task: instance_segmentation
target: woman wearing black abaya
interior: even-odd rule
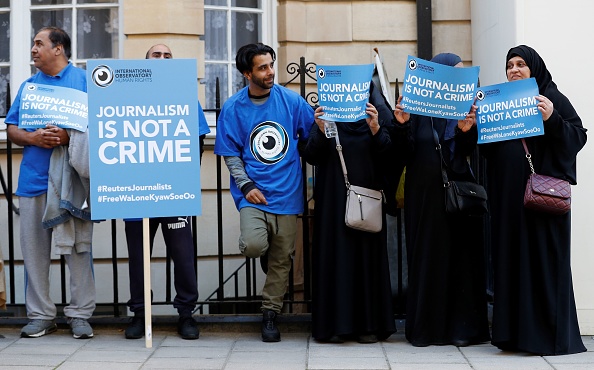
[[[406,322],[406,338],[413,346],[448,345],[465,346],[490,340],[487,311],[482,217],[448,214],[445,210],[445,195],[442,178],[439,153],[436,149],[432,127],[437,131],[447,169],[449,180],[474,180],[466,157],[476,148],[477,134],[474,105],[466,119],[461,121],[440,119],[403,112],[399,98],[394,115],[397,122],[393,135],[395,150],[406,159],[406,178],[404,194],[405,227],[408,264],[408,280]],[[462,60],[455,54],[445,53],[432,58],[433,62],[451,66],[462,66]]]
[[[587,351],[581,340],[577,319],[570,263],[571,214],[551,215],[523,208],[523,195],[530,170],[521,141],[517,139],[481,145],[481,153],[487,158],[488,190],[491,214],[491,232],[494,269],[494,308],[492,330],[493,344],[503,350],[517,350],[543,355],[561,355]],[[577,113],[569,101],[557,88],[544,62],[536,51],[524,44],[509,50],[506,60],[506,71],[508,81],[534,77],[539,87],[538,108],[543,117],[544,135],[525,138],[536,173],[561,178],[576,185],[576,155],[586,142],[586,132]]]
[[[335,140],[324,135],[324,121],[319,118],[323,113],[321,106],[315,113],[316,121],[302,155],[316,170],[314,190],[315,205],[312,256],[312,291],[312,334],[315,339],[322,342],[342,342],[346,340],[356,340],[362,343],[370,343],[386,339],[396,331],[393,311],[387,251],[386,227],[380,233],[370,233],[346,227],[344,219],[346,195],[346,187]],[[378,190],[383,189],[386,153],[391,147],[390,138],[384,126],[384,120],[378,120],[378,109],[368,103],[366,111],[370,118],[352,122],[340,122],[336,124],[349,179],[352,184]],[[388,111],[388,125],[392,112]]]

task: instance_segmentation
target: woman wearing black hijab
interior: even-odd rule
[[[520,139],[481,145],[480,150],[487,159],[487,180],[491,218],[491,240],[494,269],[494,308],[492,328],[492,344],[503,350],[517,350],[543,355],[562,355],[586,351],[581,339],[577,319],[570,263],[571,214],[553,215],[527,209],[523,205],[523,197],[528,177],[531,171]],[[520,45],[509,50],[506,60],[506,72],[508,81],[534,77],[539,87],[538,108],[543,117],[544,135],[525,138],[536,173],[560,178],[576,185],[576,155],[586,142],[586,132],[577,113],[569,101],[557,88],[544,62],[537,52],[528,46]]]
[[[319,106],[315,112],[315,122],[306,145],[301,150],[304,159],[315,167],[314,201],[315,205],[312,250],[312,335],[317,341],[336,343],[353,340],[363,343],[371,343],[386,339],[396,330],[393,310],[387,247],[387,232],[385,226],[378,234],[348,228],[344,222],[346,191],[345,180],[335,139],[325,137],[324,130],[323,109]],[[338,122],[336,126],[350,183],[376,190],[386,189],[385,173],[393,168],[394,162],[390,156],[391,144],[387,126],[392,124],[392,111],[380,91],[371,84],[370,97],[366,112],[369,118],[351,122]]]
[[[405,158],[407,168],[404,195],[404,206],[408,272],[407,306],[406,313],[406,338],[413,346],[444,345],[450,344],[461,346],[485,342],[490,340],[488,325],[482,217],[447,214],[445,208],[445,194],[442,178],[440,154],[436,151],[432,127],[436,130],[447,167],[448,179],[474,181],[467,159],[476,147],[478,137],[474,110],[463,120],[449,120],[405,113],[402,109],[400,97],[394,113],[396,124],[393,134],[394,147],[400,157]],[[460,57],[449,52],[434,56],[433,62],[451,66],[463,66]]]

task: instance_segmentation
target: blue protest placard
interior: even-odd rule
[[[435,63],[418,58],[409,55],[404,79],[401,105],[404,111],[410,113],[441,118],[461,120],[465,118],[472,106],[478,81],[479,70],[478,66],[458,68]]]
[[[538,100],[534,97],[540,94],[534,77],[510,82],[482,87],[477,92],[477,126],[479,134],[478,144],[508,140],[526,137],[544,135],[542,116],[537,107]]]
[[[88,123],[87,93],[71,88],[32,83],[25,83],[21,97],[21,105],[19,111],[19,122],[18,127],[23,129],[36,128],[42,128],[48,125],[52,125],[67,129],[73,129],[84,132],[86,131]]]
[[[368,117],[365,111],[369,96],[369,91],[374,65],[372,64],[367,64],[363,65],[317,65],[317,81],[319,104],[324,110],[324,114],[321,118],[328,121],[345,122],[352,122]]]
[[[198,122],[198,106],[196,61],[187,59],[150,60],[89,60],[87,66],[89,105],[89,133],[92,219],[139,218],[199,215],[201,211],[200,161]]]

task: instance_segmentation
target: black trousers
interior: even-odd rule
[[[150,249],[152,254],[154,240],[157,230],[160,224],[168,253],[171,257],[174,265],[174,285],[176,292],[173,304],[180,315],[190,315],[195,307],[198,296],[196,273],[194,264],[195,258],[190,221],[190,217],[161,217],[150,219]],[[136,314],[143,314],[144,308],[144,280],[143,257],[143,232],[142,221],[125,221],[125,229],[128,249],[129,261],[130,299],[127,304],[132,312]]]

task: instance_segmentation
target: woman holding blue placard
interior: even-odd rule
[[[378,234],[352,229],[345,225],[345,202],[347,191],[336,139],[325,133],[325,121],[320,118],[324,113],[323,108],[319,106],[315,112],[315,121],[307,143],[302,152],[303,157],[315,167],[314,201],[315,205],[312,251],[312,335],[317,341],[336,343],[353,340],[363,343],[371,343],[386,339],[396,330],[394,317],[387,249],[387,235],[385,225]],[[369,118],[351,122],[337,122],[336,127],[350,183],[376,190],[385,189],[384,175],[394,165],[392,156],[388,154],[391,149],[391,141],[386,126],[392,124],[392,112],[378,88],[374,88],[372,83],[370,99],[365,111]]]
[[[404,112],[400,96],[394,112],[396,126],[392,136],[395,149],[406,162],[406,179],[404,191],[404,206],[408,272],[406,323],[406,338],[413,346],[448,345],[464,346],[485,342],[490,339],[488,326],[482,217],[446,213],[444,184],[442,180],[442,162],[440,154],[436,149],[434,131],[441,147],[449,180],[475,181],[466,158],[475,150],[478,137],[474,105],[464,120],[448,120]],[[434,57],[431,61],[453,67],[463,67],[461,58],[455,54],[443,53]]]
[[[491,241],[494,272],[494,306],[492,330],[492,344],[503,350],[523,351],[543,355],[562,355],[586,351],[581,339],[577,319],[570,262],[571,214],[554,215],[526,209],[522,204],[527,180],[531,172],[521,140],[517,139],[481,145],[480,150],[487,160],[488,188],[491,217]],[[578,151],[586,144],[586,130],[571,103],[557,88],[543,60],[535,50],[525,45],[520,45],[509,50],[506,59],[506,72],[508,81],[534,77],[539,87],[538,108],[542,115],[545,135],[524,138],[536,173],[566,180],[576,185],[576,159]]]

